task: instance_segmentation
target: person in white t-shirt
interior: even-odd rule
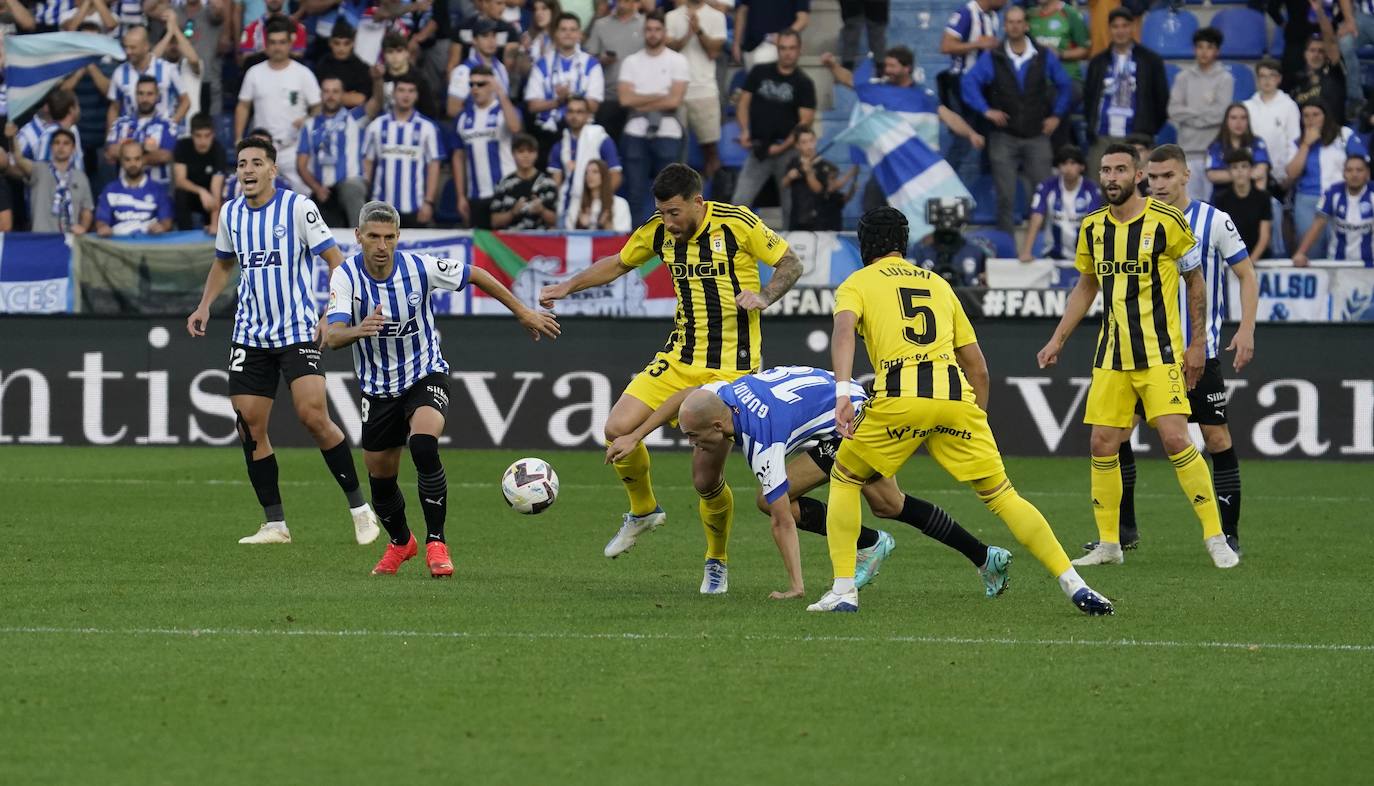
[[[1285,182],[1291,142],[1302,136],[1301,111],[1293,98],[1279,89],[1282,79],[1281,65],[1277,60],[1265,59],[1256,64],[1256,93],[1243,102],[1250,115],[1250,125],[1252,133],[1264,141],[1271,159],[1269,170],[1272,177],[1281,184]]]
[[[250,68],[244,76],[235,113],[235,139],[242,139],[251,113],[255,125],[270,131],[276,151],[279,174],[287,179],[298,192],[310,193],[296,171],[296,151],[300,128],[308,116],[318,112],[321,104],[321,91],[317,80],[309,68],[291,59],[290,54],[295,31],[294,24],[287,18],[273,18],[267,23],[266,42],[267,60]]]
[[[685,96],[690,78],[688,61],[683,55],[668,48],[664,16],[655,11],[646,18],[643,31],[644,49],[625,58],[621,68],[618,86],[619,103],[630,113],[620,145],[627,185],[627,196],[635,225],[645,222],[654,210],[649,188],[654,177],[664,166],[681,160],[685,133],[677,114]]]
[[[721,103],[716,71],[716,62],[725,45],[727,32],[725,14],[701,0],[688,0],[665,16],[668,47],[683,54],[689,65],[689,80],[684,103],[688,125],[703,153],[703,176],[708,182],[720,167],[717,145],[721,135]]]

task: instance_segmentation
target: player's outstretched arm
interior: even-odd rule
[[[832,332],[832,361],[833,371],[836,382],[836,404],[835,408],[837,432],[843,437],[852,439],[853,433],[854,408],[849,394],[852,383],[853,356],[856,344],[855,333],[858,317],[854,312],[845,310],[834,313],[834,326]]]
[[[956,348],[955,353],[956,360],[969,382],[974,392],[977,405],[987,412],[990,394],[990,376],[986,360],[977,342]]]
[[[537,311],[526,306],[488,272],[482,268],[472,267],[470,274],[470,281],[481,290],[501,302],[529,332],[532,338],[537,342],[543,335],[555,340],[559,336],[561,329],[554,315],[550,313]]]
[[[546,309],[552,309],[555,302],[579,291],[611,283],[634,269],[624,264],[618,255],[611,255],[600,259],[592,265],[559,284],[546,286],[541,289],[539,296],[539,304]]]
[[[1188,317],[1191,328],[1192,339],[1185,352],[1184,361],[1185,378],[1189,391],[1194,388],[1201,376],[1206,360],[1206,331],[1207,295],[1204,277],[1200,266],[1181,274],[1187,286]]]
[[[643,440],[657,429],[671,422],[677,415],[686,397],[699,388],[692,386],[679,391],[669,398],[633,431],[616,439],[608,446],[604,463],[608,465],[627,456]]]
[[[235,263],[234,259],[216,259],[210,268],[204,288],[201,302],[193,313],[188,317],[187,324],[188,334],[193,337],[204,336],[208,325],[210,306],[223,290],[229,279],[231,270]]]
[[[334,350],[346,347],[363,338],[373,337],[378,335],[386,322],[380,305],[357,326],[353,326],[341,321],[320,321],[325,325],[323,339],[325,345]]]
[[[1065,311],[1050,340],[1037,355],[1038,366],[1043,369],[1057,364],[1059,354],[1065,342],[1087,313],[1100,288],[1100,284],[1095,276],[1088,274],[1081,274],[1065,305]]]
[[[771,534],[782,558],[789,580],[789,590],[780,592],[775,590],[769,597],[776,600],[798,598],[803,596],[805,592],[795,520],[791,511],[791,500],[788,494],[783,493],[779,498],[770,504]]]
[[[1258,306],[1259,285],[1253,262],[1247,258],[1230,267],[1240,281],[1242,312],[1240,324],[1227,350],[1235,353],[1233,365],[1235,371],[1239,371],[1253,359],[1254,349],[1254,337]]]
[[[775,265],[773,274],[768,284],[758,293],[742,290],[736,298],[737,305],[748,310],[762,310],[774,303],[796,283],[803,271],[802,266],[794,251],[789,247],[783,253]]]

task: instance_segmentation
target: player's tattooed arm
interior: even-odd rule
[[[1184,354],[1184,371],[1188,389],[1192,390],[1200,379],[1206,359],[1205,338],[1206,334],[1205,325],[1207,306],[1206,286],[1200,266],[1182,274],[1187,288],[1188,316],[1192,339]]]
[[[751,310],[761,310],[773,304],[795,284],[802,274],[802,265],[792,248],[788,247],[775,265],[773,274],[768,284],[756,295],[746,291],[740,293],[737,302],[741,307]]]

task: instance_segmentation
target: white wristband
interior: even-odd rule
[[[852,381],[847,380],[845,381],[836,381],[836,398],[852,396]]]

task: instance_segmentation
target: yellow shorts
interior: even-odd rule
[[[1086,424],[1129,429],[1133,425],[1137,400],[1142,403],[1147,421],[1152,426],[1158,416],[1170,414],[1191,415],[1187,387],[1182,364],[1176,363],[1129,371],[1094,368],[1091,385],[1088,393],[1084,420]]]
[[[1005,469],[984,411],[971,402],[917,398],[884,398],[874,398],[865,405],[857,419],[854,438],[842,441],[836,461],[851,470],[858,469],[855,457],[883,476],[890,477],[900,469],[921,444],[925,444],[930,455],[956,480],[964,482],[995,476]]]
[[[655,410],[675,394],[685,389],[696,387],[715,381],[733,381],[752,372],[722,369],[711,369],[685,364],[676,357],[676,353],[660,353],[656,354],[653,360],[631,380],[624,393],[646,404],[651,410]]]

